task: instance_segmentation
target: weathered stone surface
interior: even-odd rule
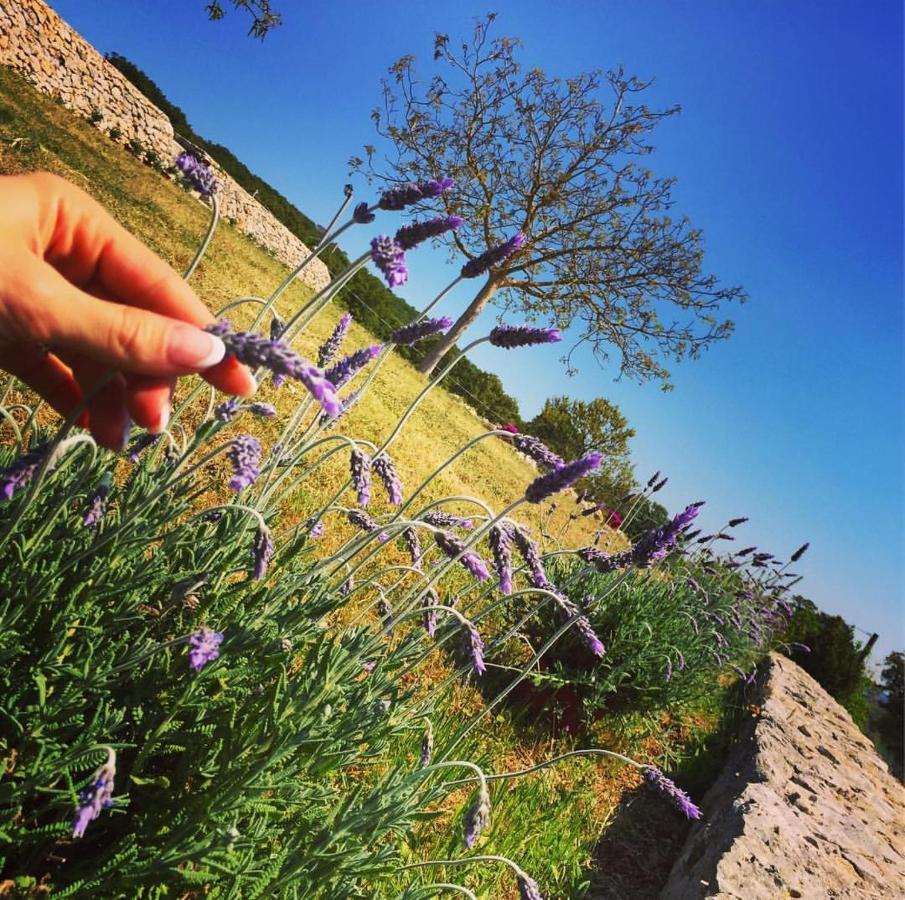
[[[0,63],[20,71],[42,91],[62,99],[65,105],[87,117],[96,111],[101,117],[96,126],[106,132],[116,127],[121,134],[120,142],[126,144],[133,139],[157,153],[162,161],[171,161],[182,151],[168,117],[147,99],[112,65],[41,0],[0,0]],[[222,215],[285,263],[294,267],[311,252],[304,244],[229,176],[214,164],[220,188],[219,197]],[[329,282],[329,273],[321,260],[314,260],[302,274],[301,279],[318,290]]]
[[[661,894],[662,900],[691,900],[705,896],[733,900],[778,900],[782,898],[888,898],[905,895],[905,788],[890,775],[885,764],[848,715],[806,672],[783,656],[772,655],[766,677],[762,714],[753,724],[750,735],[735,748],[723,772],[703,800],[704,819],[693,828]]]

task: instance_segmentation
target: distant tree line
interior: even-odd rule
[[[268,183],[254,173],[226,147],[206,139],[193,129],[184,111],[169,100],[157,84],[140,68],[119,53],[111,52],[105,56],[131,83],[168,116],[176,133],[209,154],[237,183],[250,193],[284,225],[310,248],[321,239],[323,228],[315,223]],[[410,321],[417,313],[414,307],[387,289],[381,281],[369,272],[361,270],[339,294],[338,302],[352,313],[357,321],[379,338],[386,340],[394,329]],[[443,383],[447,390],[460,396],[487,418],[493,421],[523,424],[516,400],[504,391],[501,379],[464,359]],[[332,276],[343,270],[350,264],[347,255],[337,246],[331,244],[320,257]],[[400,353],[416,365],[431,348],[431,342],[425,342],[417,348],[400,348]]]

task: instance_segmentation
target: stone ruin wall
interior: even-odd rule
[[[96,125],[104,131],[115,128],[121,132],[120,142],[127,144],[133,138],[157,154],[163,162],[172,161],[182,150],[168,117],[154,105],[90,44],[57,15],[43,0],[0,0],[0,64],[15,68],[43,92],[60,98],[65,105],[87,118],[99,113],[102,118]],[[284,263],[294,267],[311,251],[255,199],[209,159],[217,174],[222,215]],[[329,281],[329,273],[321,260],[314,260],[301,275],[302,280],[315,289],[323,288]]]

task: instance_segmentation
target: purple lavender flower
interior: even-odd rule
[[[422,221],[403,226],[396,231],[395,242],[405,251],[412,249],[424,241],[437,237],[451,230],[457,230],[464,223],[464,219],[455,215],[451,215]]]
[[[72,831],[73,838],[79,838],[83,837],[88,825],[93,821],[98,818],[102,810],[114,806],[112,797],[116,767],[116,755],[112,748],[108,748],[108,757],[104,764],[96,770],[89,785],[79,793],[79,803],[73,820]]]
[[[463,265],[460,275],[465,278],[471,278],[478,277],[507,259],[523,247],[526,239],[525,235],[519,232],[507,240],[489,249],[482,254],[470,260]]]
[[[422,768],[428,765],[432,756],[434,740],[432,726],[428,719],[426,726],[421,745],[421,753],[419,761]]]
[[[421,601],[421,605],[423,612],[423,622],[425,629],[430,637],[434,637],[436,630],[438,616],[438,612],[435,607],[440,604],[440,599],[433,587],[429,587]]]
[[[501,592],[505,595],[511,594],[513,589],[512,570],[512,531],[498,524],[491,527],[488,538],[492,553],[497,574],[499,578]]]
[[[748,555],[754,552],[758,548],[755,546],[747,547],[739,551],[734,555],[737,557],[743,557]]]
[[[473,528],[473,524],[472,520],[453,514],[438,510],[434,510],[424,515],[423,519],[426,523],[439,528],[460,528],[465,530],[469,530]]]
[[[588,650],[594,655],[601,658],[606,652],[604,645],[594,630],[590,621],[586,616],[582,615],[574,621],[574,626],[579,633]]]
[[[658,469],[649,479],[646,485],[647,488],[650,488],[659,480],[661,472]]]
[[[360,224],[368,224],[374,221],[375,215],[370,209],[367,202],[361,202],[354,207],[352,218],[355,223]]]
[[[489,336],[490,342],[493,346],[509,349],[525,346],[559,342],[562,338],[558,329],[552,328],[540,328],[528,326],[519,326],[499,325],[492,329]]]
[[[570,487],[578,480],[592,473],[599,467],[603,456],[595,451],[584,456],[565,464],[534,480],[526,489],[525,498],[529,502],[537,504]]]
[[[198,673],[209,663],[219,658],[219,646],[222,642],[224,637],[222,633],[215,632],[209,628],[204,627],[189,637],[190,650],[189,655],[190,666]]]
[[[440,549],[451,559],[458,558],[458,562],[470,572],[478,581],[482,582],[490,578],[490,574],[485,562],[477,553],[466,548],[465,544],[453,533],[446,531],[438,531],[433,533],[434,539]]]
[[[347,383],[360,369],[377,356],[382,348],[382,345],[372,345],[358,350],[338,362],[324,373],[325,379],[337,390]],[[331,415],[337,415],[345,410],[339,408]]]
[[[232,466],[234,474],[230,482],[230,488],[238,493],[255,482],[261,473],[258,468],[261,454],[261,446],[257,439],[249,435],[241,435],[232,441],[227,456]]]
[[[148,433],[144,433],[137,438],[128,452],[128,458],[132,463],[137,464],[141,454],[147,448],[156,444],[160,439],[162,435],[159,434],[155,435]],[[3,476],[0,476],[1,481]]]
[[[268,527],[259,525],[255,535],[253,547],[253,571],[252,576],[255,581],[263,580],[275,549],[271,533]]]
[[[389,211],[399,211],[423,200],[437,197],[453,189],[454,181],[449,178],[442,178],[438,180],[430,180],[418,183],[405,183],[384,191],[379,200],[377,206],[381,209]]]
[[[184,152],[176,158],[176,165],[182,174],[187,184],[207,200],[217,192],[218,187],[216,179],[212,171],[208,165],[191,154]]]
[[[664,681],[668,682],[671,681],[673,670],[671,659],[668,656],[666,659],[666,665],[664,675]]]
[[[384,235],[379,235],[371,240],[371,259],[384,276],[389,288],[393,288],[405,284],[408,278],[408,273],[403,249],[394,238]]]
[[[272,316],[269,333],[271,341],[275,341],[279,339],[285,329],[285,323],[277,314],[272,312]]]
[[[113,483],[112,476],[109,472],[104,474],[95,491],[89,501],[88,508],[83,519],[83,525],[88,528],[92,528],[99,524],[105,513],[108,499]]]
[[[655,767],[651,766],[646,769],[646,776],[649,784],[662,796],[671,802],[687,819],[700,819],[701,811],[692,801],[689,796],[661,771]]]
[[[332,333],[319,349],[318,354],[318,366],[322,369],[332,362],[339,350],[345,338],[352,321],[352,314],[346,313],[340,317],[340,318]]]
[[[388,600],[382,590],[378,587],[380,594],[377,604],[377,611],[381,619],[384,626],[388,631],[388,633],[392,633],[392,611]]]
[[[806,542],[793,553],[790,558],[790,562],[796,562],[806,553],[809,548],[809,542]]]
[[[413,567],[417,569],[421,568],[422,550],[421,544],[416,530],[413,526],[404,531],[401,535],[408,549]]]
[[[350,461],[351,477],[357,493],[357,501],[360,506],[367,507],[371,499],[371,460],[369,456],[356,448],[351,451]]]
[[[205,329],[222,339],[228,352],[241,362],[251,367],[264,367],[280,378],[290,377],[300,381],[329,415],[334,416],[342,409],[333,386],[316,367],[302,358],[286,344],[252,332],[234,332],[229,322],[221,321]]]
[[[309,536],[314,539],[320,538],[324,533],[325,527],[323,521],[311,517],[306,520],[305,525]]]
[[[236,398],[232,398],[217,406],[214,411],[214,418],[223,423],[227,423],[233,420],[239,411],[239,400]]]
[[[668,481],[668,477],[664,477],[664,478],[656,483],[653,487],[651,493],[656,493],[664,487]]]
[[[482,783],[470,807],[466,812],[463,823],[464,827],[464,842],[467,849],[471,849],[482,831],[486,829],[490,822],[491,800],[485,784]]]
[[[379,526],[371,517],[364,512],[359,510],[349,510],[347,513],[347,518],[350,523],[364,532],[371,533],[379,531]],[[378,533],[378,540],[382,543],[386,542],[390,537],[384,532]]]
[[[693,504],[678,514],[664,526],[646,533],[630,552],[633,560],[639,566],[646,566],[665,557],[675,544],[680,534],[695,518],[698,514],[700,507]]]
[[[735,517],[737,518],[730,519],[728,523],[728,527],[733,528],[738,526],[748,521],[749,521],[748,517]]]
[[[592,546],[588,546],[577,551],[577,555],[585,562],[594,566],[598,572],[605,573],[615,571],[627,562],[626,555],[622,554],[611,555],[602,551],[597,548]]]
[[[550,583],[543,566],[542,559],[537,545],[526,531],[520,527],[514,527],[505,523],[502,527],[507,531],[529,568],[529,580],[534,587],[545,589],[549,587]]]
[[[427,337],[445,331],[453,324],[453,320],[447,316],[440,318],[429,318],[414,322],[395,330],[391,336],[391,342],[397,345],[410,346]]]
[[[471,664],[473,673],[478,676],[486,672],[486,667],[484,659],[484,645],[478,630],[470,623],[465,626],[465,636],[466,650],[471,660]]]
[[[249,405],[249,409],[253,414],[260,417],[271,418],[276,416],[276,410],[274,406],[270,404],[261,402],[255,402]]]
[[[560,468],[565,461],[537,438],[526,434],[516,434],[511,441],[515,448],[540,465],[552,469]]]
[[[389,501],[394,505],[401,506],[403,499],[403,491],[402,484],[391,458],[385,453],[372,461],[372,468],[383,484],[387,492]]]
[[[544,900],[543,896],[537,883],[523,872],[517,873],[517,882],[520,900]]]

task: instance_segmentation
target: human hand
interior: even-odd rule
[[[62,415],[68,415],[110,370],[116,375],[91,399],[78,424],[88,428],[100,445],[116,450],[123,449],[131,421],[156,433],[167,427],[176,377],[196,372],[225,393],[247,395],[255,391],[255,380],[247,369],[226,353],[222,340],[201,330],[215,318],[177,273],[111,217],[95,200],[63,179],[47,173],[0,177],[0,366],[31,387]]]

